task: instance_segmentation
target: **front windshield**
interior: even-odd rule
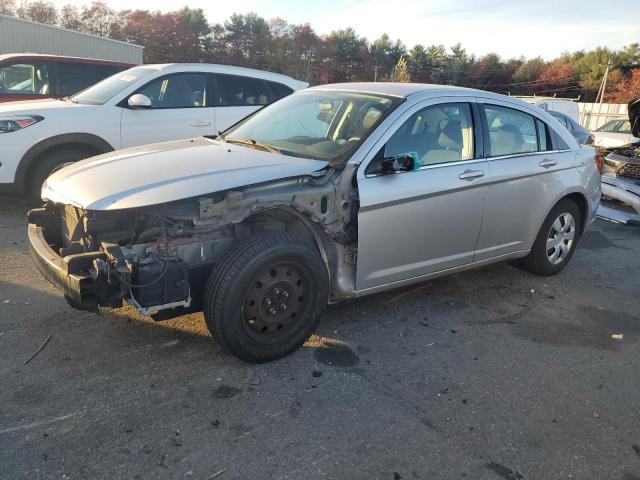
[[[82,104],[97,105],[102,105],[126,88],[155,71],[154,69],[142,67],[135,67],[116,74],[109,77],[71,97],[72,101]]]
[[[263,109],[225,132],[219,139],[232,143],[239,143],[253,148],[257,148],[292,156],[325,160],[334,164],[343,162],[361,143],[364,139],[379,123],[385,115],[402,100],[401,98],[355,92],[320,90],[310,90],[293,94]]]

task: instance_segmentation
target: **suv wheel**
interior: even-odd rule
[[[324,312],[328,299],[329,284],[326,267],[318,252],[290,235],[282,233],[269,233],[252,237],[231,250],[211,273],[205,290],[204,313],[206,323],[212,335],[224,348],[243,360],[255,363],[270,361],[284,356],[300,347],[315,330]]]
[[[553,275],[561,271],[566,265],[573,254],[581,233],[580,213],[576,203],[569,199],[563,199],[554,207],[545,220],[540,230],[529,255],[523,259],[523,267],[532,272],[546,276]]]
[[[36,164],[30,176],[27,180],[28,184],[28,192],[33,196],[39,198],[43,184],[49,176],[58,170],[77,161],[90,157],[96,154],[89,149],[77,147],[68,147],[70,148],[57,149],[48,153],[46,152],[35,160]]]

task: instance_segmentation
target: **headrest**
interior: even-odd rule
[[[362,125],[365,129],[369,129],[375,124],[382,114],[382,111],[374,107],[370,107],[364,116],[362,121]]]
[[[439,125],[441,130],[438,140],[439,145],[444,148],[450,150],[461,150],[463,141],[461,129],[461,124],[459,121],[443,119],[441,120]]]
[[[510,142],[520,146],[523,142],[524,144],[524,139],[519,129],[515,125],[509,124],[505,124],[500,127],[497,133],[496,138],[496,142],[501,143],[505,143]]]

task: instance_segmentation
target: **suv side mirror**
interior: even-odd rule
[[[152,104],[151,100],[146,95],[142,94],[135,94],[128,98],[128,104],[130,108],[137,109],[142,109],[151,108]]]
[[[414,156],[410,152],[392,157],[380,157],[373,159],[371,163],[367,166],[366,174],[378,174],[382,175],[399,172],[403,172],[416,170],[420,167]]]

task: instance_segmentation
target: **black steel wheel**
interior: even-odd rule
[[[292,262],[278,262],[261,272],[254,281],[250,283],[244,298],[242,309],[244,319],[248,334],[258,342],[271,343],[287,336],[298,320],[305,315],[309,302],[309,286],[312,280],[308,278],[307,271],[299,264]]]
[[[204,311],[206,323],[214,338],[229,351],[243,360],[256,363],[272,360],[286,355],[301,346],[314,331],[322,316],[328,300],[328,277],[325,264],[317,251],[288,234],[280,233],[270,233],[252,237],[229,252],[224,259],[212,272],[206,287],[204,302]]]

